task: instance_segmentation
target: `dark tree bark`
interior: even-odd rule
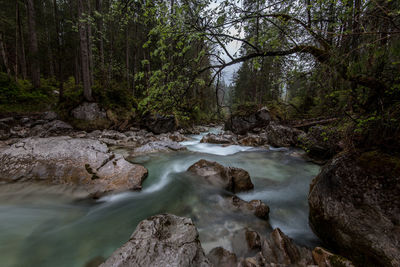
[[[5,47],[3,40],[3,34],[4,33],[0,32],[0,49],[3,60],[7,73],[8,76],[11,77],[11,71],[8,64],[8,59]]]
[[[95,85],[94,84],[94,75],[93,77],[94,67],[93,57],[92,46],[92,30],[91,23],[92,22],[88,21],[87,25],[88,45],[88,51],[89,63],[90,81],[91,86]],[[87,0],[88,13],[90,17],[91,15],[91,9],[90,0]]]
[[[21,70],[22,77],[24,80],[27,79],[27,67],[26,60],[25,47],[23,31],[23,27],[21,21],[20,14],[19,1],[16,1],[17,13],[17,25],[19,37],[19,48],[17,46],[16,49],[21,49],[20,50],[19,59]]]
[[[29,37],[30,57],[31,75],[32,81],[34,88],[39,88],[40,86],[40,67],[38,57],[38,45],[36,29],[36,18],[34,4],[34,0],[26,0],[26,2],[28,17]]]
[[[57,64],[57,76],[59,83],[59,102],[62,102],[64,99],[63,77],[62,72],[62,60],[61,62],[62,56],[62,51],[61,46],[62,48],[62,42],[60,34],[60,27],[59,22],[60,24],[59,17],[59,13],[57,4],[57,0],[53,0],[54,15],[55,29],[56,38],[57,50],[56,60]]]
[[[98,43],[100,59],[101,79],[102,83],[104,80],[104,78],[103,77],[105,73],[105,62],[104,51],[103,24],[103,18],[101,17],[97,19],[97,25],[99,37],[99,41]],[[99,14],[103,15],[103,9],[102,0],[96,0],[96,8],[99,13]]]
[[[126,64],[126,78],[128,90],[130,87],[130,64],[129,57],[130,53],[129,40],[129,26],[127,25],[126,31],[125,42],[126,50],[125,54],[126,60],[125,58]]]
[[[85,100],[89,101],[93,101],[90,79],[89,55],[88,47],[87,28],[84,22],[80,21],[83,19],[83,5],[82,0],[78,0],[78,13],[79,27],[80,47],[80,51],[81,65],[83,85],[84,95]]]

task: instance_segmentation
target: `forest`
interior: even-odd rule
[[[142,266],[281,266],[400,266],[400,2],[394,0],[25,0],[0,0],[0,204],[0,231],[8,234],[0,234],[0,266]],[[194,231],[197,235],[187,253],[164,247],[162,235],[171,236],[180,235],[169,228],[170,224],[189,235]],[[24,217],[18,218],[24,212],[34,223],[36,230],[28,235]],[[43,202],[51,206],[40,219],[31,209],[33,204],[44,210]],[[144,254],[145,247],[160,247],[160,255]],[[95,238],[89,232],[97,233],[112,225],[114,229]],[[34,244],[40,244],[37,254],[25,251]],[[148,233],[153,226],[162,234],[156,238]],[[64,249],[73,251],[70,256],[56,257]],[[95,199],[105,204],[83,203],[82,199]],[[60,246],[69,234],[74,241]],[[126,240],[138,224],[129,242],[117,250]],[[233,228],[220,224],[220,220],[230,222]],[[242,234],[246,242],[237,241]],[[91,228],[96,219],[100,225]],[[224,200],[215,200],[214,194]],[[20,253],[29,255],[22,259]]]

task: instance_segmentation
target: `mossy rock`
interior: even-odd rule
[[[98,119],[90,121],[84,120],[80,120],[74,119],[68,122],[75,128],[79,130],[88,131],[98,130],[107,129],[111,127],[112,126],[112,122],[110,120],[106,119]]]

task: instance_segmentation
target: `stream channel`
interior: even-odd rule
[[[95,257],[107,258],[117,248],[127,241],[140,221],[156,214],[167,213],[191,217],[198,228],[202,245],[207,254],[214,247],[221,246],[236,253],[240,256],[243,242],[240,234],[246,226],[266,236],[274,228],[278,227],[299,244],[310,247],[318,245],[319,241],[308,226],[308,213],[307,196],[311,180],[318,174],[320,167],[303,159],[299,155],[302,151],[291,148],[258,148],[199,143],[201,139],[206,133],[191,136],[192,140],[181,143],[189,150],[169,153],[159,153],[128,159],[132,162],[144,165],[149,171],[149,175],[146,179],[141,192],[128,192],[107,196],[97,200],[79,200],[63,191],[60,195],[60,188],[29,185],[0,186],[0,265],[4,267],[13,266],[49,266],[53,267],[82,266]],[[232,166],[242,168],[248,171],[254,184],[254,190],[236,195],[245,200],[260,199],[271,208],[269,224],[257,217],[224,208],[222,196],[231,194],[211,187],[185,172],[194,163],[201,159],[216,161],[225,166]],[[129,154],[129,150],[125,148],[116,148],[115,153]],[[210,131],[219,132],[218,127]]]

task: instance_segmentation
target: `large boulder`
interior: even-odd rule
[[[143,266],[141,267],[164,266],[195,267],[200,267],[213,266],[205,256],[198,237],[198,232],[191,219],[172,215],[166,214],[151,217],[139,223],[135,231],[128,242],[114,252],[107,261],[99,266],[106,267],[112,266],[116,267]]]
[[[89,139],[76,139],[68,137],[52,137],[48,138],[31,138],[23,139],[16,143],[0,151],[0,182],[20,182],[31,181],[42,182],[50,184],[66,184],[80,187],[84,189],[92,196],[96,197],[108,192],[114,191],[137,190],[141,189],[141,183],[147,175],[147,170],[142,166],[129,163],[121,156],[110,152],[106,145],[98,141]]]
[[[229,130],[236,134],[245,134],[255,128],[258,128],[266,126],[271,122],[271,116],[267,108],[264,107],[256,111],[247,111],[243,113],[238,113],[231,116],[225,124],[225,130]]]
[[[314,159],[321,160],[327,160],[332,158],[335,154],[339,153],[342,149],[341,142],[342,136],[339,131],[335,128],[324,127],[318,125],[310,128],[307,134],[303,134],[299,135],[298,139],[299,145],[305,149],[310,157]]]
[[[265,138],[266,140],[267,138],[268,144],[269,144],[276,147],[284,147],[295,146],[298,142],[298,136],[303,133],[303,132],[294,128],[287,126],[274,123],[270,123],[265,129],[265,133],[260,135],[260,136]]]
[[[80,105],[74,109],[72,111],[72,115],[75,119],[87,121],[92,121],[100,119],[105,119],[106,117],[106,112],[102,109],[100,107],[98,103],[91,103],[85,102]]]
[[[154,114],[156,115],[150,115],[144,118],[144,126],[150,131],[156,134],[158,134],[170,132],[174,132],[177,129],[175,117],[173,115],[165,116],[158,114]]]
[[[325,242],[337,251],[362,266],[400,266],[400,159],[377,151],[371,151],[360,155],[352,154],[341,154],[324,166],[320,174],[313,181],[309,192],[310,223],[314,232]]]
[[[246,191],[250,190],[254,188],[254,186],[247,171],[239,168],[229,167],[225,167],[220,164],[216,162],[212,162],[202,159],[189,167],[188,171],[201,177],[208,183],[214,186],[230,191],[234,193]]]

